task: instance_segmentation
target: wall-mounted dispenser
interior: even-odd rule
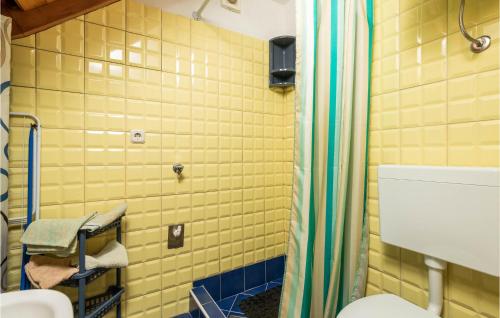
[[[295,82],[295,67],[296,53],[295,36],[280,36],[274,38],[269,41],[269,70],[270,74],[269,85],[271,87],[287,87],[294,86]]]

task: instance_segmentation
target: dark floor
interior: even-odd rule
[[[270,282],[253,288],[245,291],[236,295],[231,296],[221,300],[216,303],[222,311],[226,317],[230,317],[247,318],[243,312],[239,306],[241,301],[248,298],[264,292],[272,288],[277,287],[282,285],[283,279],[281,278]]]

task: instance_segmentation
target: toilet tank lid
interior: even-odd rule
[[[496,168],[462,167],[446,167],[446,170],[439,166],[405,166],[405,170],[402,170],[400,165],[383,165],[383,169],[378,169],[378,179],[385,179],[410,180],[415,180],[431,182],[437,182],[463,184],[498,187],[500,186],[500,169]]]

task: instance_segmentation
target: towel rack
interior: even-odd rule
[[[87,239],[97,236],[112,229],[116,229],[116,240],[121,244],[121,224],[122,216],[110,224],[95,231],[81,230],[78,232],[79,254],[79,272],[73,275],[71,278],[60,283],[61,286],[73,287],[78,288],[78,301],[73,304],[75,317],[82,318],[98,318],[102,317],[116,305],[116,318],[121,318],[121,295],[126,291],[121,285],[121,268],[116,268],[116,278],[115,285],[110,286],[105,293],[92,297],[86,298],[85,293],[87,285],[110,270],[107,268],[98,268],[86,270],[85,266],[86,244]]]
[[[40,153],[42,130],[41,122],[39,118],[33,114],[22,112],[9,112],[10,117],[25,118],[32,120],[34,122],[36,131],[35,145],[34,166],[35,167],[33,177],[34,190],[33,195],[33,214],[35,220],[40,218]],[[23,217],[14,217],[8,219],[9,226],[18,226],[26,224],[27,220],[27,216]]]

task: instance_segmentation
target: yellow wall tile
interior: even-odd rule
[[[42,153],[42,218],[78,217],[91,212],[106,210],[124,200],[129,206],[123,228],[130,264],[122,278],[126,288],[123,311],[126,317],[169,317],[188,311],[188,299],[192,281],[282,254],[286,249],[293,166],[294,91],[276,92],[267,88],[268,51],[267,42],[159,10],[131,0],[123,0],[33,36],[15,41],[13,46],[11,110],[33,112],[40,117],[44,126]],[[386,127],[396,127],[399,120],[399,101],[397,92],[391,93],[399,86],[396,11],[389,5],[385,14],[393,21],[383,30],[393,37],[386,48],[393,56],[383,63],[384,88],[388,93],[382,106]],[[11,175],[10,196],[11,213],[21,215],[25,197],[26,121],[12,120],[10,148]],[[11,231],[9,287],[14,289],[19,279],[19,231]],[[185,222],[185,245],[182,249],[167,250],[167,225]],[[130,144],[130,129],[145,129],[146,144]],[[92,294],[103,291],[114,278],[109,274],[91,289]],[[178,179],[171,167],[175,161],[185,165],[183,177]],[[97,252],[105,242],[102,238],[89,246],[89,252]],[[385,143],[399,144],[399,133],[384,138]]]
[[[398,294],[409,301],[425,308],[427,304],[427,272],[422,255],[405,250],[395,249],[380,242],[376,167],[383,163],[426,165],[479,166],[500,167],[499,89],[498,12],[498,1],[467,2],[465,19],[468,30],[475,36],[489,34],[492,38],[492,47],[482,54],[470,53],[469,44],[458,31],[457,19],[459,2],[451,0],[399,0],[399,12],[395,12],[397,5],[388,0],[375,1],[375,18],[372,75],[372,85],[368,180],[368,212],[370,216],[370,238],[367,295],[389,292]],[[453,318],[470,317],[498,317],[498,279],[450,264],[445,282],[445,302],[443,317]],[[399,52],[395,51],[391,38],[399,37]],[[396,20],[400,29],[394,26]]]
[[[95,24],[91,23],[85,23],[85,57],[88,58],[103,60],[120,63],[124,63],[125,59],[125,32],[120,30]]]
[[[32,87],[35,87],[36,76],[35,63],[35,49],[23,46],[13,45],[12,48],[12,59],[11,63],[12,67],[11,76],[11,81],[12,85]]]
[[[39,50],[37,52],[37,66],[36,70],[37,80],[37,87],[41,88],[66,91],[79,92],[83,93],[84,85],[84,59],[81,57]]]
[[[51,28],[36,34],[36,45],[37,49],[47,50],[62,53],[81,56],[84,56],[84,22],[77,19],[73,19]]]
[[[125,5],[125,0],[121,0],[110,5],[105,7],[89,13],[85,15],[85,21],[86,21],[123,30],[125,29],[126,12]]]

